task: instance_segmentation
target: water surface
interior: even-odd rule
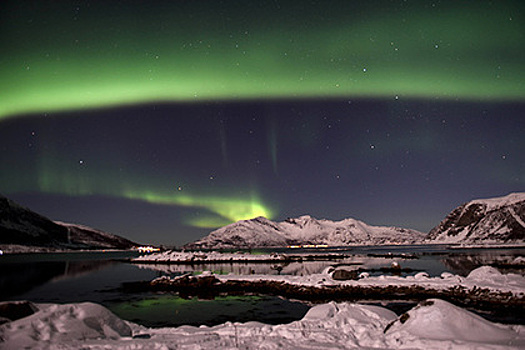
[[[136,256],[135,252],[35,254],[0,255],[0,300],[28,300],[36,302],[68,303],[89,301],[103,304],[122,318],[149,326],[175,326],[184,324],[201,325],[213,325],[228,321],[246,322],[252,320],[273,324],[290,322],[303,317],[310,305],[268,296],[219,297],[214,300],[184,299],[172,294],[156,294],[152,293],[128,294],[118,291],[124,282],[151,280],[164,275],[173,276],[189,273],[198,274],[204,271],[226,274],[279,274],[304,275],[322,272],[327,267],[335,264],[346,265],[350,268],[375,268],[388,267],[394,260],[404,268],[427,272],[432,276],[437,276],[446,271],[464,276],[477,267],[497,262],[508,262],[525,254],[525,248],[499,249],[448,249],[443,246],[383,246],[375,247],[334,248],[315,251],[324,253],[335,252],[353,255],[343,260],[333,261],[315,261],[285,264],[243,264],[239,263],[180,265],[133,265],[118,259]],[[501,315],[501,321],[523,323],[523,316]],[[293,254],[305,252],[300,250],[280,249],[281,253]],[[415,255],[418,259],[404,259],[399,257],[402,253]],[[260,250],[259,253],[267,253],[271,250]],[[392,308],[398,307],[391,302]]]

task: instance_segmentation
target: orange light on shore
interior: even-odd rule
[[[139,252],[144,253],[150,253],[160,251],[160,249],[155,247],[149,246],[141,246],[136,248]]]
[[[301,248],[328,248],[328,245],[322,244],[318,244],[320,245],[291,245],[286,247],[289,248],[296,249]]]

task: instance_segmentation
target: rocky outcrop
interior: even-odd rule
[[[476,244],[499,243],[519,243],[521,244],[525,242],[525,193],[514,193],[504,197],[471,201],[453,210],[440,224],[430,231],[428,236],[428,240],[434,243],[459,243]]]

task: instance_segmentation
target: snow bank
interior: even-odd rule
[[[431,299],[417,306],[404,315],[389,328],[388,333],[396,333],[403,334],[405,338],[414,341],[418,339],[435,340],[449,340],[453,339],[457,344],[464,343],[499,344],[507,342],[509,344],[520,340],[520,335],[516,333],[516,328],[501,325],[490,322],[477,315],[471,313],[442,300],[436,299]],[[522,331],[525,327],[521,327]],[[525,340],[521,337],[521,341]]]
[[[62,305],[37,305],[41,310],[29,317],[0,326],[1,349],[37,348],[42,349],[176,349],[180,348],[203,349],[323,349],[373,348],[380,349],[402,348],[431,349],[457,348],[468,349],[519,349],[525,347],[525,327],[494,324],[442,300],[435,299],[426,302],[398,318],[393,312],[381,307],[348,303],[331,303],[315,306],[300,320],[287,324],[271,326],[257,322],[239,323],[227,323],[212,327],[198,327],[184,326],[176,328],[149,329],[119,319],[101,306],[89,303]]]
[[[400,276],[390,276],[384,275],[371,277],[366,274],[361,274],[359,280],[334,280],[329,273],[330,269],[326,269],[324,273],[304,276],[282,275],[216,275],[215,277],[221,281],[255,281],[262,280],[267,281],[282,282],[295,285],[312,287],[338,286],[378,287],[395,286],[416,286],[428,289],[443,290],[458,287],[462,287],[466,289],[472,289],[477,288],[486,289],[497,292],[509,292],[518,297],[523,297],[525,294],[525,277],[517,274],[501,274],[497,269],[487,266],[483,266],[472,271],[467,277],[463,277],[445,272],[441,276],[435,277],[430,277],[424,272],[411,276],[402,277]]]
[[[165,252],[142,255],[136,258],[132,259],[132,262],[175,263],[195,263],[218,262],[242,262],[273,261],[277,262],[285,260],[286,256],[282,254],[260,254],[238,253],[222,253],[214,251],[206,252],[189,252],[167,251]]]
[[[0,339],[6,340],[5,344],[0,344],[1,349],[22,349],[26,347],[41,348],[43,344],[56,344],[75,340],[106,339],[119,339],[126,336],[131,336],[132,331],[129,325],[102,306],[94,303],[82,303],[65,305],[45,304],[37,304],[38,311],[32,315],[6,324],[0,327]]]

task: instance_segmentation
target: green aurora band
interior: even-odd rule
[[[93,172],[86,171],[80,167],[74,168],[67,168],[61,161],[52,160],[48,157],[41,157],[36,172],[28,177],[20,176],[16,178],[0,176],[1,182],[12,184],[6,193],[17,193],[32,192],[36,189],[41,193],[81,197],[86,196],[101,196],[126,199],[160,205],[168,205],[194,209],[197,214],[183,218],[184,224],[194,227],[207,228],[217,228],[241,220],[246,220],[261,216],[272,219],[276,214],[276,210],[263,202],[255,187],[248,191],[247,195],[223,195],[219,194],[211,195],[198,194],[186,189],[182,190],[166,179],[156,179],[152,175],[141,178],[136,173],[135,178],[127,174],[125,180],[117,172],[108,170]],[[146,184],[144,178],[148,179]]]
[[[357,4],[349,1],[336,1],[314,5],[299,1],[224,1],[169,2],[139,7],[133,2],[121,4],[100,2],[81,7],[63,2],[37,2],[30,4],[7,0],[0,5],[0,43],[3,53],[0,58],[0,120],[30,113],[42,113],[154,102],[287,98],[333,97],[340,98],[362,97],[389,98],[395,97],[523,101],[525,97],[525,31],[523,5],[521,1],[474,2],[443,1],[434,7],[427,0],[400,4],[383,1]]]
[[[246,220],[261,216],[271,219],[274,215],[272,211],[261,202],[257,195],[252,195],[249,199],[225,197],[178,195],[136,191],[130,191],[122,194],[122,197],[129,199],[146,201],[150,203],[159,204],[173,205],[185,207],[192,207],[205,209],[217,215],[188,219],[185,223],[190,226],[205,228],[213,228],[223,226],[239,220]]]

